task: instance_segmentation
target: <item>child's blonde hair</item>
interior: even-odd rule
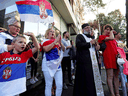
[[[27,39],[22,35],[20,35],[16,37],[11,41],[14,43],[16,42],[18,38],[22,38]]]

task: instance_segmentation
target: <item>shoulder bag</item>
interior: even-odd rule
[[[104,39],[103,42],[98,45],[100,45],[100,49],[99,50],[104,52],[105,48],[106,50],[106,45]]]

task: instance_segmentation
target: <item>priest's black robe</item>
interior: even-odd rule
[[[76,38],[76,50],[77,48],[76,53],[77,63],[76,68],[75,83],[74,85],[73,96],[96,96],[96,92],[94,80],[93,74],[92,63],[91,59],[90,54],[89,48],[91,47],[90,42],[86,42],[85,38],[80,34],[78,34]]]

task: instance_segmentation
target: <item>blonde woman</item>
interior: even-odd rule
[[[62,75],[61,62],[63,55],[62,57],[63,52],[60,50],[63,50],[64,52],[65,48],[61,42],[61,37],[59,34],[57,38],[55,35],[55,30],[52,28],[51,28],[47,30],[45,34],[45,38],[47,38],[43,40],[42,45],[41,43],[44,53],[42,63],[42,70],[44,74],[45,80],[45,96],[51,96],[51,92],[53,80],[53,78],[55,79],[56,87],[56,96],[61,96],[62,90]]]

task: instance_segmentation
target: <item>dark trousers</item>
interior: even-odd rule
[[[99,71],[101,76],[101,64],[98,63]]]
[[[68,79],[70,84],[72,82],[71,77],[71,62],[70,57],[63,57],[61,65],[62,65],[63,78],[63,83],[65,83],[65,77],[66,67],[68,70]]]
[[[33,73],[35,78],[37,71],[37,62],[36,62],[32,59],[30,59],[31,67],[31,77],[33,77]]]

